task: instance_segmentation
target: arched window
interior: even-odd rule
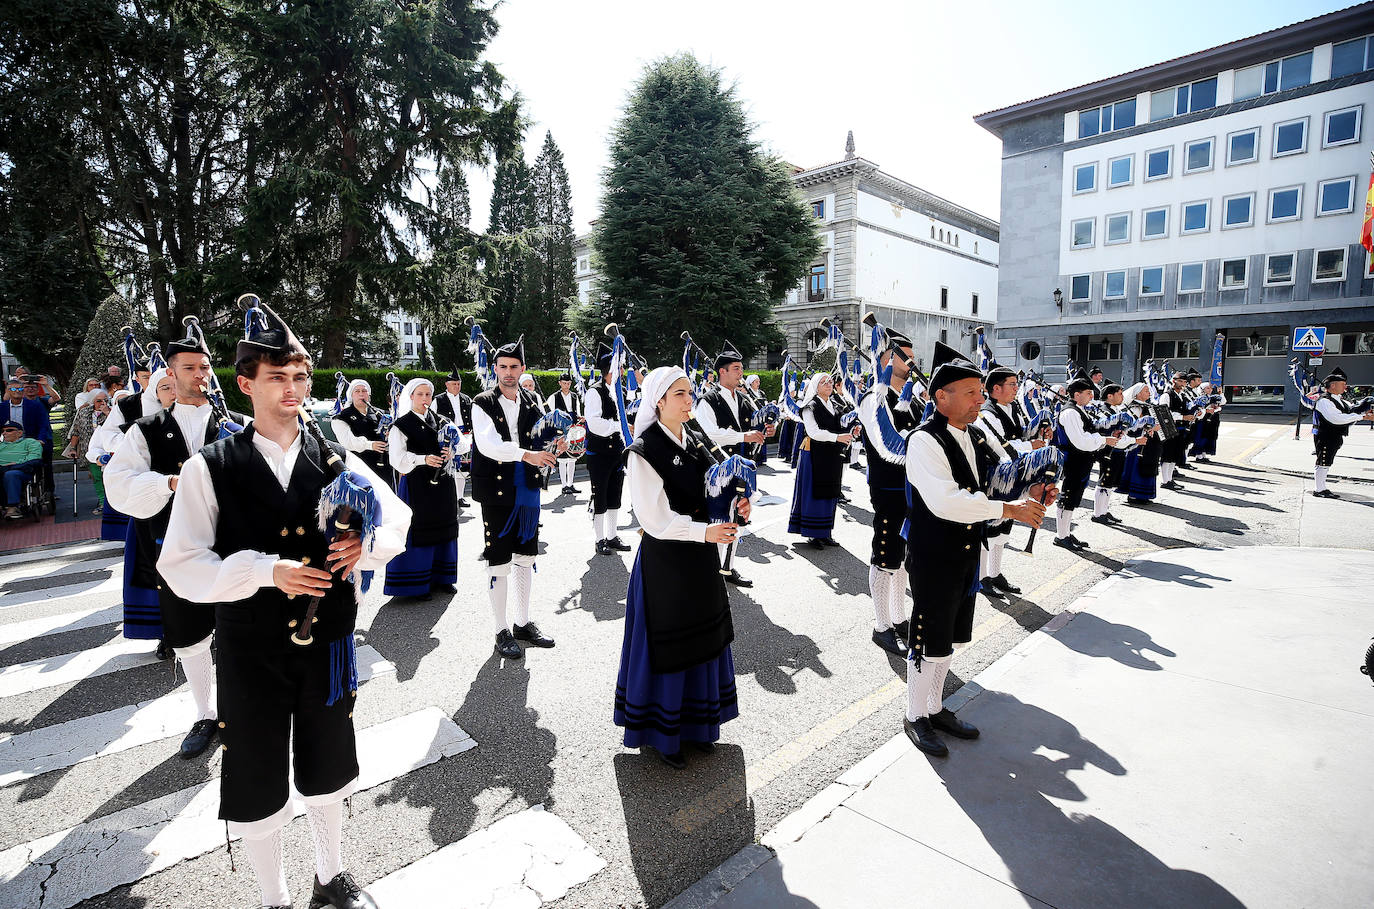
[[[945,231],[941,229],[939,238],[941,242],[945,242],[946,238]]]
[[[978,241],[975,241],[974,248],[974,253],[977,254],[978,252]]]
[[[959,243],[959,235],[955,234],[954,237],[954,244],[957,248],[960,244]]]
[[[936,238],[936,227],[932,224],[930,231],[931,231],[931,238],[934,239]]]

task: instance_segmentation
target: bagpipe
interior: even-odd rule
[[[702,363],[712,361],[710,355],[695,342],[688,331],[684,330],[679,337],[684,343],[682,367],[687,374],[697,396],[704,394],[708,386],[716,381],[713,369],[703,368]],[[746,420],[748,431],[761,431],[768,435],[781,418],[781,411],[776,403],[764,401],[761,396],[754,393],[747,383],[741,382],[736,391],[752,409]],[[704,376],[699,383],[694,377],[698,372]]]
[[[469,328],[469,340],[467,351],[473,357],[476,371],[484,391],[489,390],[497,385],[497,379],[495,371],[495,347],[486,337],[478,321],[470,316],[465,318],[464,322]]]
[[[1068,397],[1056,391],[1046,383],[1042,375],[1032,372],[1028,372],[1018,391],[1018,400],[1027,416],[1027,424],[1023,436],[1024,440],[1042,439],[1047,441],[1052,438],[1057,427],[1059,410],[1068,402]]]
[[[579,337],[577,331],[569,331],[570,344],[568,355],[569,369],[577,396],[585,403],[587,385],[594,373],[594,367],[586,361],[586,357],[581,353]]]
[[[681,366],[693,387],[694,396],[698,398],[705,394],[716,381],[715,370],[709,364],[714,362],[713,358],[692,339],[689,331],[684,330],[679,337],[684,343]]]
[[[122,327],[124,353],[130,387],[134,394],[141,394],[144,390],[136,378],[140,363],[147,360],[150,373],[166,366],[162,359],[159,345],[153,342],[147,350],[137,341],[131,326]],[[155,356],[158,363],[152,364]]]
[[[757,489],[757,467],[753,461],[738,454],[728,455],[710,439],[693,416],[685,422],[685,436],[707,454],[713,462],[704,476],[709,516],[712,523],[735,522],[738,498],[750,498]],[[721,575],[731,575],[736,541],[731,541],[727,546],[720,570]]]
[[[218,427],[217,439],[222,440],[245,428],[231,418],[222,390],[215,372],[211,369],[208,373],[208,380],[200,389],[210,404]],[[208,350],[203,330],[196,316],[188,315],[182,319],[188,337],[195,337],[202,347]],[[239,297],[237,302],[246,302],[254,308],[261,302],[255,294],[244,294]]]
[[[1289,373],[1303,406],[1309,409],[1315,409],[1316,404],[1322,393],[1322,386],[1296,357],[1290,361]],[[1357,398],[1347,394],[1342,396],[1342,400],[1351,408],[1351,412],[1362,415],[1374,408],[1374,395]]]
[[[612,341],[612,354],[610,368],[603,378],[609,388],[613,389],[624,444],[628,446],[634,441],[630,425],[630,418],[637,411],[640,401],[631,398],[639,391],[636,369],[647,367],[645,361],[632,351],[616,323],[609,323],[603,331]],[[649,402],[650,407],[657,402]]]
[[[819,326],[827,331],[827,338],[817,349],[817,353],[833,347],[836,351],[836,362],[831,372],[839,395],[841,426],[849,429],[857,419],[857,404],[860,396],[859,381],[864,371],[862,365],[864,361],[868,362],[871,371],[875,373],[877,359],[848,338],[838,326],[827,317],[821,320]],[[851,351],[858,359],[851,359]]]

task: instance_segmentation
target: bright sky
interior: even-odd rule
[[[608,163],[608,133],[621,114],[626,96],[649,61],[687,49],[734,81],[764,145],[793,164],[809,168],[842,159],[847,130],[853,130],[858,153],[898,177],[995,219],[999,217],[1000,142],[972,122],[973,115],[1162,61],[1342,8],[1351,3],[1265,0],[1234,3],[1160,0],[1144,5],[1103,4],[1094,0],[960,2],[956,0],[700,0],[670,4],[655,0],[508,0],[496,10],[501,27],[488,56],[522,95],[531,125],[525,143],[531,165],[549,129],[565,155],[572,188],[575,229],[581,235],[599,209],[601,175]],[[489,216],[490,173],[471,172],[473,228],[484,229]]]

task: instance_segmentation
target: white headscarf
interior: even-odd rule
[[[750,374],[745,377],[744,382],[752,388],[758,388],[761,383],[760,377],[756,374]]]
[[[162,406],[157,398],[156,389],[162,379],[170,376],[170,370],[164,367],[152,373],[148,383],[148,387],[142,392],[142,410],[143,416],[149,416],[155,414],[161,410]]]
[[[804,408],[810,404],[816,397],[819,386],[824,379],[829,378],[834,379],[829,373],[819,372],[814,374],[808,379],[804,388],[801,400],[798,403],[799,408]]]
[[[433,393],[433,384],[428,379],[417,377],[407,382],[401,393],[397,408],[397,419],[413,410],[411,397],[414,391],[422,385],[428,385]]]
[[[679,366],[662,366],[654,369],[646,377],[642,386],[642,402],[636,414],[633,429],[633,436],[638,439],[653,423],[658,422],[657,404],[677,380],[687,378],[686,373]]]
[[[1126,391],[1124,402],[1127,404],[1136,403],[1136,398],[1140,391],[1148,387],[1147,383],[1142,381],[1136,383],[1129,387]]]
[[[358,386],[366,387],[370,395],[371,390],[370,383],[363,379],[354,379],[348,384],[345,395],[345,408],[354,406],[353,401],[353,393]]]

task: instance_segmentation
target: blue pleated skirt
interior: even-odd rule
[[[1153,500],[1156,496],[1157,475],[1145,473],[1141,468],[1141,456],[1137,447],[1126,451],[1124,466],[1120,483],[1115,490],[1135,499]]]
[[[644,594],[640,560],[637,554],[628,587],[624,635],[615,696],[614,724],[624,728],[624,744],[632,749],[650,745],[665,754],[678,753],[683,740],[695,742],[716,742],[720,737],[720,725],[739,716],[732,652],[728,646],[714,659],[679,672],[655,673],[650,669],[648,634],[645,627]]]
[[[112,507],[106,497],[102,507],[101,528],[100,539],[107,541],[124,541],[131,525],[130,517]]]
[[[123,580],[123,624],[122,633],[125,638],[141,640],[160,640],[163,636],[163,630],[158,591],[133,583],[137,545],[132,521],[126,517],[125,546]]]
[[[811,538],[825,539],[832,536],[838,499],[818,499],[812,496],[812,473],[811,452],[803,449],[798,455],[791,514],[787,532]]]
[[[407,549],[388,562],[383,593],[388,596],[426,596],[438,585],[456,585],[457,540],[451,540],[439,544],[424,546],[408,545]]]

